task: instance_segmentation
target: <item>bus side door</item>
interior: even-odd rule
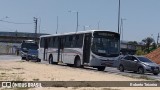
[[[91,38],[92,35],[90,33],[86,33],[88,34],[85,34],[83,48],[83,59],[84,63],[89,63],[90,57],[90,52],[91,44],[91,40],[92,36]]]

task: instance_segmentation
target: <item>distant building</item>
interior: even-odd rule
[[[135,45],[129,43],[129,41],[121,41],[120,48],[120,52],[125,55],[127,54],[131,54],[132,55],[136,54],[137,49],[142,49],[144,46],[145,45],[141,42],[139,42]]]

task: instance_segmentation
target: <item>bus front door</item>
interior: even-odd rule
[[[85,34],[84,42],[83,53],[83,60],[84,62],[82,63],[89,63],[90,58],[90,54],[91,40],[91,34]]]

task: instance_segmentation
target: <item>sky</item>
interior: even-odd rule
[[[96,29],[98,29],[98,23],[99,25],[99,29],[103,30],[107,30],[117,32],[118,30],[118,0],[0,0],[0,20],[8,21],[11,22],[15,22],[13,23],[9,23],[0,21],[0,31],[7,31],[16,32],[14,31],[23,32],[29,32],[34,33],[35,27],[34,20],[33,22],[33,17],[37,17],[38,19],[38,32],[51,34],[55,34],[56,33],[57,25],[57,15],[58,17],[58,33],[60,33],[75,32],[76,30],[76,12],[78,12],[79,27],[78,31],[83,31],[85,26],[85,30]],[[145,38],[148,37],[152,37],[156,39],[159,32],[160,34],[160,0],[121,0],[121,18],[123,18],[123,38],[121,38],[121,39],[129,41],[140,41]],[[68,12],[68,11],[72,11],[73,12]]]

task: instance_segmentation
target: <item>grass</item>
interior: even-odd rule
[[[16,68],[12,68],[18,70],[22,69],[24,68],[20,68],[18,67]]]
[[[35,79],[32,80],[34,81],[39,81],[39,79],[37,78]]]
[[[0,68],[1,71],[12,71],[12,69]]]
[[[7,73],[1,73],[1,75],[5,75]]]
[[[130,75],[121,75],[124,76],[136,79],[140,79],[151,80],[156,80],[151,78],[150,78],[147,76],[143,75],[138,77]]]
[[[146,76],[143,75],[138,78],[142,79],[151,80],[155,80],[153,79],[152,79]]]
[[[11,73],[12,74],[25,74],[25,72],[17,73],[13,73],[15,72]]]

